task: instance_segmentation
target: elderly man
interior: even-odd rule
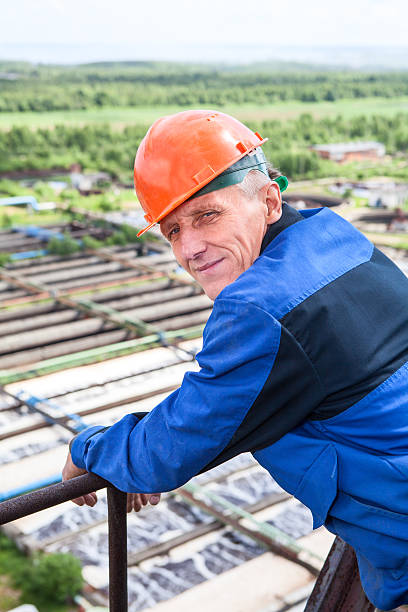
[[[355,228],[327,208],[298,212],[281,201],[281,194],[288,181],[268,168],[260,146],[266,141],[230,116],[212,111],[188,111],[160,119],[150,129],[139,147],[135,163],[135,185],[149,225],[159,222],[161,230],[170,243],[178,262],[195,278],[215,304],[205,329],[203,347],[197,358],[201,371],[187,373],[180,388],[146,414],[129,414],[110,428],[92,427],[74,438],[63,476],[69,479],[87,470],[106,478],[122,490],[138,494],[135,504],[146,503],[146,494],[174,489],[196,475],[248,450],[281,486],[310,508],[315,528],[323,525],[355,547],[365,593],[378,608],[387,609],[408,602],[408,279]],[[94,494],[78,502],[94,504]]]

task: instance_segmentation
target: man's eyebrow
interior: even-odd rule
[[[176,221],[170,222],[165,219],[160,223],[160,224],[162,232],[166,232],[177,223]]]

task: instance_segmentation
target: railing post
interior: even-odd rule
[[[337,536],[322,569],[316,581],[315,586],[307,602],[304,612],[374,612],[375,607],[367,598],[363,590],[360,579],[356,557],[353,549]]]
[[[127,495],[112,486],[108,486],[107,490],[108,512],[109,538],[109,596],[110,612],[127,612],[128,608],[127,579],[127,518],[126,507]]]

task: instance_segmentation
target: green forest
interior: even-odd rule
[[[133,162],[136,150],[150,123],[142,118],[136,124],[86,121],[98,109],[126,108],[159,109],[161,114],[193,107],[212,107],[220,109],[232,104],[239,109],[251,104],[250,120],[244,119],[250,127],[269,139],[264,148],[269,160],[292,180],[343,175],[352,178],[362,178],[378,172],[408,180],[406,157],[408,148],[408,72],[364,72],[316,68],[295,64],[257,64],[242,66],[226,66],[144,62],[104,63],[69,66],[34,65],[27,63],[0,62],[0,117],[10,117],[9,123],[0,123],[0,175],[24,170],[44,170],[67,171],[72,163],[79,163],[86,170],[106,171],[115,179],[131,185]],[[352,140],[378,140],[386,145],[388,155],[378,168],[369,163],[340,166],[320,159],[309,147],[314,144],[349,141]],[[82,111],[81,120],[76,123],[46,124],[48,115],[63,110],[67,112]],[[265,118],[262,108],[295,103],[297,111],[290,117]],[[41,127],[19,123],[17,119],[25,115],[43,117],[45,125]],[[386,112],[396,98],[402,101],[403,112]],[[354,115],[347,112],[355,105],[364,110],[364,100],[372,111]],[[324,105],[334,109],[333,114],[325,116],[318,112]]]
[[[248,66],[213,66],[146,62],[104,63],[65,67],[0,62],[1,83],[0,100],[0,112],[13,112],[88,109],[98,107],[155,106],[171,105],[182,106],[209,106],[221,107],[227,104],[255,103],[260,106],[280,101],[293,100],[304,102],[330,101],[372,97],[384,97],[389,98],[408,96],[408,72],[364,73],[366,72],[325,70],[291,64],[287,66],[270,64],[256,64]]]
[[[58,125],[54,128],[31,130],[27,127],[14,127],[7,131],[0,131],[0,172],[22,171],[32,169],[53,169],[63,171],[76,161],[85,169],[107,171],[112,177],[127,183],[131,182],[133,161],[137,148],[149,125],[125,126],[121,131],[106,125],[85,125],[81,127]],[[391,117],[375,116],[368,118],[362,115],[346,121],[342,117],[315,119],[309,114],[300,115],[296,120],[278,121],[249,122],[250,127],[270,139],[263,147],[269,160],[284,173],[294,180],[301,178],[317,178],[346,172],[346,168],[321,159],[307,148],[315,142],[338,142],[352,140],[377,140],[385,144],[390,154],[406,151],[408,147],[408,113]],[[408,172],[400,160],[384,162],[383,173],[408,178]],[[364,168],[354,167],[356,173],[370,172],[370,165]]]

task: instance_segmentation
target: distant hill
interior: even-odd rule
[[[28,43],[20,44],[0,43],[0,59],[7,60],[31,61],[35,63],[65,64],[97,63],[107,65],[120,63],[150,67],[165,60],[171,62],[185,62],[186,56],[194,64],[210,63],[217,65],[239,66],[256,64],[259,66],[263,64],[277,70],[301,70],[338,68],[402,70],[408,70],[408,46],[367,46],[363,47],[353,46],[317,46],[311,47],[299,46],[231,45],[227,46],[209,45],[171,46],[158,43],[149,45],[101,45],[33,44]]]

